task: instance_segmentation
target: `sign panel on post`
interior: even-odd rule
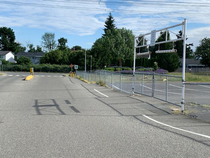
[[[74,69],[78,70],[76,69],[78,69],[78,65],[74,65]]]
[[[152,30],[154,31],[151,31],[151,37],[150,46],[155,46],[156,34],[156,30]]]

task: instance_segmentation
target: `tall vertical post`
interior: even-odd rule
[[[182,113],[184,111],[184,107],[185,99],[184,101],[185,97],[185,72],[186,62],[185,64],[186,60],[186,27],[187,21],[188,20],[184,19],[183,26],[183,57],[182,72],[182,93],[181,108]]]
[[[90,70],[92,73],[92,56],[91,54],[91,59]]]
[[[152,97],[154,97],[155,89],[155,74],[153,73],[152,86]]]
[[[167,102],[168,100],[168,76],[166,76],[166,87],[165,96],[166,94],[165,99]]]
[[[120,92],[122,92],[122,74],[120,72]]]
[[[113,73],[112,71],[111,78],[111,88],[113,88]]]
[[[136,53],[136,37],[134,37],[134,54],[133,67],[133,77],[132,90],[132,94],[134,94],[134,88],[135,84],[134,86],[135,82],[135,67]]]
[[[85,73],[86,71],[86,48],[85,50]]]

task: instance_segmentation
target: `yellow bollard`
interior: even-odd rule
[[[34,73],[34,69],[32,68],[30,68],[30,72],[32,76]]]
[[[72,71],[71,73],[71,77],[74,77],[74,73]]]

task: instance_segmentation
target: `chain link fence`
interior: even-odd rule
[[[105,85],[122,92],[128,93],[132,94],[134,89],[134,93],[142,94],[145,95],[153,97],[175,104],[179,106],[181,105],[182,89],[182,78],[179,76],[173,76],[161,74],[149,73],[135,73],[134,83],[133,80],[133,74],[124,74],[106,71],[97,71],[93,73],[86,73],[78,70],[77,75],[91,82],[96,82],[101,83],[102,81]]]

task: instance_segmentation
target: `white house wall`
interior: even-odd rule
[[[5,55],[5,60],[11,62],[15,62],[14,58],[14,54],[13,56],[12,52],[10,52]]]

